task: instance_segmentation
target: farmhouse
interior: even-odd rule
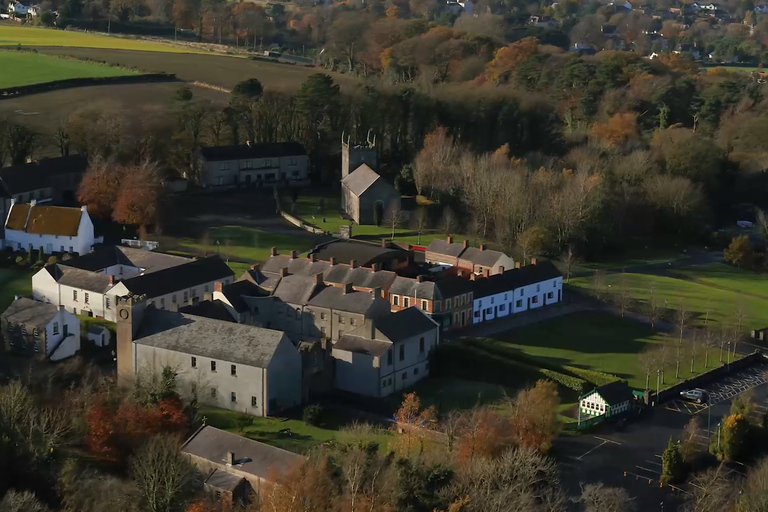
[[[199,182],[203,187],[216,186],[242,186],[305,185],[309,184],[309,158],[303,145],[296,142],[265,143],[257,144],[250,142],[244,145],[205,147],[198,149]]]
[[[301,356],[284,332],[181,313],[177,311],[163,311],[144,301],[131,298],[118,298],[117,343],[118,381],[129,382],[143,375],[158,375],[167,365],[175,369],[185,390],[196,393],[201,403],[258,416],[272,415],[301,403]]]
[[[6,351],[22,355],[32,356],[53,361],[57,361],[75,355],[80,348],[80,322],[78,318],[59,307],[25,298],[17,298],[0,317],[0,330]]]
[[[206,490],[232,505],[246,502],[252,492],[258,493],[264,483],[274,483],[274,479],[282,476],[306,460],[303,456],[203,424],[182,446],[180,451],[187,455],[200,472],[204,480]]]
[[[40,205],[34,200],[27,204],[13,201],[5,223],[5,246],[21,251],[42,249],[47,255],[56,252],[78,253],[82,255],[91,251],[94,244],[102,240],[94,237],[94,227],[85,207],[73,208]]]
[[[600,416],[611,417],[629,411],[633,400],[632,392],[626,382],[622,381],[616,381],[597,388],[580,398],[579,405],[580,413],[589,416]]]

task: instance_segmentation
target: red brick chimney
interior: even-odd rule
[[[479,245],[480,252],[481,251],[482,251],[486,250],[486,244],[483,243]]]
[[[220,281],[216,281],[214,284],[214,291],[217,292],[223,292],[223,283]]]
[[[351,259],[350,262],[350,267],[353,269],[357,268],[357,263],[356,259]]]
[[[336,265],[337,261],[336,262],[336,257],[330,257],[330,261],[329,259],[330,265]]]
[[[424,277],[423,275],[419,275],[416,280],[420,283],[424,282]]]
[[[313,253],[309,255],[308,258],[310,261],[311,262],[316,262],[316,254]]]
[[[382,238],[381,241],[381,247],[386,248],[387,246],[387,240],[386,238]]]
[[[296,259],[297,255],[297,251],[296,250],[292,250],[290,254],[291,258],[292,259]]]
[[[476,274],[472,273],[469,276],[469,280],[471,281],[475,281],[477,277]]]
[[[537,259],[535,258],[531,258],[531,265],[536,265],[537,263]]]
[[[289,275],[288,268],[286,267],[280,269],[280,275],[281,277],[285,277]]]
[[[270,256],[276,256],[278,253],[276,247],[272,247],[270,250]]]
[[[447,236],[447,242],[448,244],[452,244],[453,242],[453,237],[451,236]]]
[[[260,271],[260,264],[256,263],[258,264],[251,265],[250,270],[255,271]]]
[[[516,261],[515,264],[515,269],[520,269],[521,267],[521,263],[518,261]]]
[[[372,264],[372,270],[375,272],[380,270],[380,263],[377,262]]]

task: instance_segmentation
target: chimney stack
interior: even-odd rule
[[[314,282],[317,286],[318,285],[323,283],[323,274],[321,273],[316,273],[314,277]]]
[[[235,465],[235,453],[232,451],[227,451],[227,466],[231,466],[230,467]]]
[[[471,281],[475,281],[477,276],[475,275],[477,274],[471,273],[469,276],[469,280]]]
[[[417,278],[417,282],[420,283],[424,282],[424,276],[422,275],[418,275]]]
[[[223,292],[223,283],[220,281],[216,281],[214,284],[214,291],[217,292]]]
[[[382,238],[381,241],[381,246],[382,248],[386,248],[387,246],[387,240],[386,238]]]
[[[350,262],[350,267],[353,269],[357,268],[357,263],[356,259],[351,259]]]
[[[486,244],[482,243],[479,246],[480,251],[482,251],[486,250]]]
[[[463,247],[464,249],[468,248],[468,240],[465,239],[463,242]]]
[[[110,285],[114,285],[114,275],[109,275],[108,277],[108,281]]]
[[[296,259],[297,255],[297,251],[296,250],[292,250],[290,253],[291,259]]]
[[[260,271],[260,264],[257,263],[257,264],[252,265],[250,268],[250,270],[258,272]]]
[[[488,269],[484,269],[483,272],[483,276],[487,278],[488,277],[490,276],[490,270]]]
[[[348,282],[343,284],[343,293],[346,294],[351,293],[353,290],[353,286],[351,282]]]
[[[515,264],[515,269],[520,269],[521,267],[521,263],[518,261],[516,261]]]
[[[531,265],[536,265],[537,263],[537,259],[535,258],[531,258]]]
[[[270,250],[270,256],[276,256],[278,253],[276,247],[272,247]]]
[[[281,277],[285,277],[289,275],[287,266],[285,267],[280,269],[280,275]]]
[[[501,274],[504,274],[505,270],[505,267],[504,266],[500,266],[499,268],[499,272],[497,273]]]
[[[332,266],[337,264],[337,261],[335,256],[331,256],[329,261]]]
[[[453,242],[453,238],[452,236],[448,236],[447,238],[447,242],[448,244],[452,244]]]
[[[317,254],[313,253],[308,256],[308,257],[311,263],[312,261],[312,263],[316,262],[316,255]]]
[[[380,270],[380,263],[376,262],[374,264],[373,262],[371,269],[375,272]]]
[[[213,292],[204,292],[203,297],[203,301],[207,301],[212,302],[213,300]]]

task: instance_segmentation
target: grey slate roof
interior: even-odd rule
[[[473,290],[472,282],[460,276],[452,276],[436,281],[435,285],[443,299],[449,298],[466,293],[472,292]]]
[[[128,290],[135,295],[145,295],[149,298],[165,295],[182,289],[200,285],[209,282],[233,277],[233,272],[225,262],[218,256],[213,256],[190,261],[184,264],[141,275],[121,281]]]
[[[390,242],[386,242],[386,246],[382,247],[381,243],[376,243],[353,240],[336,240],[315,247],[312,252],[318,260],[329,261],[332,257],[336,259],[337,263],[348,264],[354,259],[359,266],[371,266],[375,263],[382,263],[393,260],[407,259],[409,255],[408,251]]]
[[[54,305],[41,302],[26,298],[19,298],[11,303],[1,316],[10,322],[42,328],[48,325],[58,311],[58,307]]]
[[[232,451],[235,455],[235,464],[233,469],[250,474],[268,481],[274,474],[285,474],[293,468],[307,460],[303,456],[206,425],[200,428],[181,448],[182,452],[196,456],[221,466],[225,468],[226,464],[227,451]]]
[[[145,274],[184,264],[194,260],[189,258],[129,247],[119,246],[109,246],[100,248],[95,251],[60,263],[67,266],[92,271],[99,271],[118,264],[142,268]]]
[[[260,284],[264,288],[268,288],[273,279],[279,276],[280,269],[287,268],[289,275],[301,275],[314,278],[315,275],[322,273],[324,282],[337,284],[352,283],[356,287],[373,289],[377,287],[386,288],[392,283],[397,276],[394,272],[386,271],[375,271],[371,268],[359,266],[353,269],[347,264],[340,264],[332,265],[325,261],[317,261],[313,262],[307,258],[297,258],[293,259],[285,255],[272,256],[262,267],[261,272],[268,277],[267,282]]]
[[[376,320],[374,324],[377,330],[393,342],[401,341],[401,340],[434,330],[439,328],[437,324],[419,309],[415,307],[409,307],[398,312],[390,314]]]
[[[53,176],[75,173],[83,174],[87,167],[87,158],[82,155],[72,155],[62,157],[43,159],[39,161],[0,169],[0,190],[4,189],[10,195],[51,187]]]
[[[633,399],[632,391],[625,381],[616,381],[611,383],[606,384],[595,389],[594,392],[596,392],[610,405],[617,405]]]
[[[313,262],[307,258],[292,258],[287,255],[277,255],[272,257],[264,263],[261,270],[265,275],[274,274],[279,274],[282,269],[287,267],[289,274],[301,274],[309,276],[313,276],[319,273],[325,272],[330,266],[329,262],[319,261]]]
[[[402,277],[397,277],[389,290],[390,294],[402,295],[419,299],[435,300],[439,300],[437,293],[438,288],[435,282],[427,281],[419,282],[415,279],[411,279]]]
[[[179,312],[191,315],[209,318],[222,321],[235,322],[235,320],[225,304],[219,300],[204,300],[194,305],[190,305],[179,308]]]
[[[496,264],[501,257],[505,256],[505,254],[499,251],[489,250],[490,249],[480,250],[479,248],[469,247],[461,255],[461,259],[465,259],[472,262],[474,264],[491,267]]]
[[[242,297],[262,297],[270,295],[257,285],[247,280],[240,280],[223,287],[222,292],[235,310],[241,313],[249,310]]]
[[[279,142],[275,143],[265,143],[246,145],[236,145],[226,146],[204,147],[200,149],[200,155],[208,161],[219,161],[248,159],[275,158],[293,156],[302,156],[307,154],[305,147],[301,144],[297,142]]]
[[[442,254],[453,257],[459,257],[465,249],[464,244],[460,242],[454,242],[449,244],[447,240],[435,239],[426,248],[426,252],[433,252],[438,254]]]
[[[359,336],[345,334],[333,345],[332,350],[341,350],[378,357],[380,357],[386,353],[388,349],[392,346],[391,342],[380,340],[374,340]]]
[[[504,274],[495,274],[486,278],[476,279],[474,287],[474,298],[479,298],[516,289],[517,288],[560,277],[563,275],[549,260],[540,262],[535,265],[528,265],[522,268],[505,271]]]
[[[218,489],[231,492],[235,490],[245,479],[237,475],[218,469],[217,469],[205,480],[205,485]]]
[[[149,346],[261,368],[267,368],[284,334],[280,331],[202,317],[176,312],[159,310],[151,306],[147,306],[141,325],[134,341],[139,344]]]
[[[360,196],[378,180],[382,177],[366,164],[362,164],[355,170],[341,180],[342,187],[348,188],[353,195]]]
[[[287,303],[304,305],[308,302],[315,292],[318,287],[315,283],[314,277],[299,275],[289,275],[281,279],[272,294]]]
[[[113,287],[109,282],[109,276],[95,272],[71,267],[61,264],[55,264],[44,267],[48,272],[59,284],[103,294]]]
[[[372,293],[363,291],[352,291],[345,294],[343,288],[332,286],[327,286],[320,291],[313,297],[309,300],[308,305],[363,314],[369,311],[375,300],[379,300],[383,301],[384,299],[374,297]]]

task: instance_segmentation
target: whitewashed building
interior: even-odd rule
[[[476,278],[473,300],[473,323],[477,324],[529,310],[535,309],[562,302],[562,293],[563,277],[559,270],[549,261],[537,263],[534,259],[532,264],[524,267]]]
[[[580,414],[588,417],[605,416],[606,418],[624,413],[631,409],[634,398],[631,390],[625,381],[616,381],[611,383],[601,386],[581,397],[579,402]]]
[[[78,318],[56,305],[43,303],[26,298],[17,298],[0,317],[0,333],[3,339],[5,350],[17,354],[58,361],[75,355],[80,348],[80,322]]]
[[[384,397],[412,386],[429,374],[429,353],[438,345],[440,328],[439,324],[418,308],[411,307],[368,322],[358,328],[342,336],[332,347],[332,354],[335,364],[335,388],[361,395],[375,397]]]
[[[19,251],[27,251],[30,247],[35,251],[42,247],[43,251],[47,254],[51,254],[55,252],[86,254],[92,250],[94,244],[103,241],[95,237],[93,224],[88,214],[85,206],[74,208],[40,205],[33,200],[29,203],[18,203],[13,200],[5,224],[5,239],[4,246]]]
[[[32,276],[32,296],[37,300],[64,306],[66,310],[76,314],[103,318],[116,322],[116,297],[128,295],[142,295],[159,309],[169,309],[174,302],[181,307],[192,304],[202,299],[206,292],[213,292],[216,281],[227,285],[235,279],[233,273],[223,260],[216,256],[196,260],[138,249],[123,247],[107,247],[87,255],[45,267]]]

